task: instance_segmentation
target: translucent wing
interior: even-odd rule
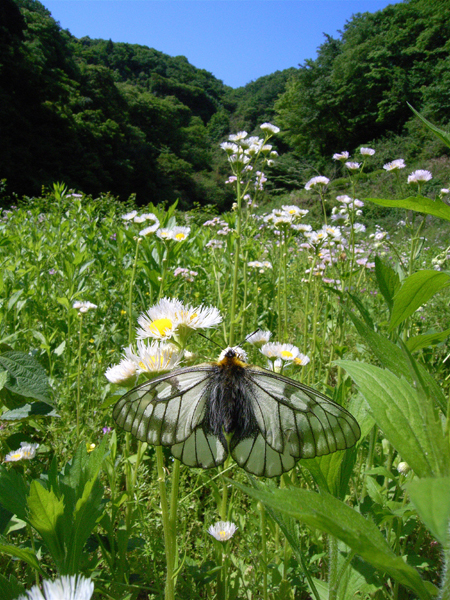
[[[118,425],[122,427],[140,440],[155,445],[174,446],[187,441],[191,435],[201,424],[205,414],[208,384],[213,372],[212,366],[207,364],[177,370],[165,375],[160,376],[135,388],[123,396],[115,406],[113,416]]]
[[[178,459],[184,464],[188,466],[207,469],[218,466],[224,462],[227,456],[227,452],[217,436],[205,432],[202,426],[198,426],[184,442],[171,446],[171,451],[174,457]]]
[[[346,449],[354,445],[360,437],[360,429],[358,423],[349,412],[322,394],[311,388],[298,382],[256,367],[249,367],[247,371],[248,379],[248,397],[261,433],[266,443],[288,463],[287,457],[302,458],[311,458]]]
[[[231,455],[240,467],[257,476],[274,477],[290,470],[293,468],[298,459],[289,454],[288,445],[283,453],[273,449],[267,442],[262,432],[258,432],[256,436],[246,438],[240,441],[234,446],[231,443]]]

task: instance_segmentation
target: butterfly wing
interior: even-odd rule
[[[233,458],[245,469],[253,473],[271,477],[289,470],[299,458],[312,458],[348,448],[354,445],[360,436],[360,428],[353,416],[343,408],[312,388],[290,379],[257,367],[248,367],[247,372],[247,396],[252,408],[260,433],[253,439],[238,440],[231,450]],[[258,455],[261,461],[258,467]]]
[[[155,378],[133,389],[122,397],[115,406],[113,413],[113,417],[119,426],[130,432],[138,439],[153,445],[173,446],[185,442],[201,424],[205,415],[208,384],[213,372],[212,365],[204,364],[193,367],[183,368]]]
[[[192,467],[208,469],[223,464],[228,454],[218,437],[206,432],[201,424],[191,434],[184,442],[171,446],[172,455],[187,466]]]

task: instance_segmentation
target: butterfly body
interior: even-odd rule
[[[218,362],[203,364],[176,370],[144,383],[123,396],[115,406],[113,416],[118,424],[141,440],[151,444],[169,446],[173,455],[187,466],[209,468],[223,464],[229,453],[241,467],[254,475],[272,477],[292,469],[299,458],[310,458],[349,448],[356,443],[360,435],[359,426],[350,413],[314,389],[288,378],[255,366],[248,365],[241,360],[236,349],[228,348]]]

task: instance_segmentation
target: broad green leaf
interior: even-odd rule
[[[408,339],[406,345],[409,351],[413,352],[423,348],[436,345],[446,340],[450,333],[450,329],[441,332],[437,332],[415,336]]]
[[[24,561],[39,572],[41,576],[46,577],[45,572],[41,568],[38,560],[35,554],[31,550],[24,548],[19,548],[15,546],[7,544],[0,544],[0,552],[4,553]]]
[[[22,584],[12,575],[8,579],[2,574],[0,574],[0,597],[4,600],[16,600],[20,595],[25,595],[26,591]]]
[[[379,289],[385,299],[390,312],[392,309],[394,296],[400,287],[400,281],[398,273],[388,265],[383,262],[377,255],[375,258],[375,273]]]
[[[65,539],[63,522],[64,520],[64,499],[58,499],[52,490],[46,490],[38,480],[33,480],[30,486],[30,492],[28,498],[28,506],[29,510],[28,521],[41,536],[51,555],[60,573],[63,574],[62,567],[64,563],[65,553]]]
[[[396,375],[404,378],[415,387],[417,387],[417,379],[414,373],[411,369],[411,363],[412,357],[408,360],[401,348],[383,336],[377,333],[360,320],[348,310],[347,313],[353,322],[360,335],[373,352],[380,363]],[[426,369],[421,364],[416,362],[415,365],[425,386],[425,391],[428,397],[439,406],[445,415],[447,411],[447,400],[440,387]]]
[[[391,331],[412,314],[440,290],[450,285],[450,276],[445,273],[432,270],[421,270],[405,279],[395,296],[391,317],[390,330]]]
[[[450,221],[450,206],[449,206],[439,199],[432,200],[421,196],[416,197],[411,197],[404,199],[397,200],[376,198],[365,198],[364,201],[369,201],[381,206],[406,209],[421,213],[428,214]]]
[[[437,419],[430,400],[423,397],[404,378],[400,379],[389,371],[368,364],[351,361],[337,361],[350,375],[369,405],[375,420],[386,437],[419,477],[446,476],[450,471],[449,449],[445,439],[440,421]]]
[[[22,352],[14,351],[5,351],[0,356],[0,369],[8,371],[8,380],[5,387],[12,392],[19,395],[32,398],[43,401],[48,403],[50,399],[50,389],[46,373],[42,366],[31,356]]]
[[[445,144],[450,148],[450,133],[434,125],[424,117],[417,111],[408,103],[407,104],[415,114],[426,126],[429,129]]]
[[[0,390],[4,388],[7,382],[8,378],[8,372],[6,371],[0,371]]]
[[[319,493],[297,488],[283,489],[270,489],[266,486],[265,490],[251,488],[233,481],[234,485],[250,496],[260,501],[266,506],[297,519],[313,529],[318,529],[327,533],[344,542],[362,558],[379,570],[389,575],[402,584],[415,591],[420,599],[429,599],[431,595],[428,589],[414,568],[406,564],[400,556],[396,556],[375,524],[339,500],[325,492]]]
[[[405,485],[410,496],[411,500],[423,522],[435,538],[445,547],[448,545],[449,537],[450,509],[450,477],[443,478],[427,478],[413,481]]]
[[[27,498],[29,490],[29,485],[21,474],[12,469],[8,469],[2,465],[0,465],[0,504],[9,512],[16,515],[23,520],[27,520]]]
[[[16,421],[32,417],[33,418],[45,416],[55,417],[59,417],[59,415],[52,406],[44,402],[34,402],[25,404],[15,409],[7,411],[0,416],[1,420]]]

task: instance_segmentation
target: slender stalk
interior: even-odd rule
[[[166,562],[166,573],[165,596],[165,600],[174,600],[174,580],[173,576],[174,554],[174,550],[172,540],[170,533],[171,525],[167,497],[167,493],[165,480],[164,461],[162,446],[156,446],[156,452],[159,490],[160,496],[165,546]]]
[[[282,234],[283,238],[283,264],[282,262],[283,270],[283,296],[284,304],[283,302],[284,316],[284,329],[282,341],[286,342],[288,337],[287,332],[287,317],[288,313],[287,306],[287,263],[288,241],[288,235],[287,228],[283,228]]]
[[[329,570],[328,585],[329,591],[328,600],[336,600],[337,596],[338,588],[338,543],[337,539],[333,536],[328,536],[329,560]]]
[[[237,174],[237,197],[236,220],[236,229],[234,249],[234,262],[233,279],[232,296],[230,312],[230,327],[228,344],[232,347],[234,343],[236,311],[237,298],[238,280],[240,261],[241,228],[241,221],[242,217],[241,212],[241,206],[242,200],[240,182],[241,175],[239,171]]]
[[[128,339],[128,343],[131,344],[133,340],[132,327],[133,327],[132,308],[133,293],[136,271],[139,249],[142,239],[138,237],[136,241],[136,248],[135,255],[131,277],[130,282],[129,292],[128,311],[129,322]]]
[[[80,437],[80,406],[81,384],[81,360],[82,338],[82,331],[83,317],[83,313],[79,312],[79,333],[78,356],[78,361],[77,384],[76,411],[76,428],[77,444],[79,443]]]
[[[258,508],[260,512],[260,522],[261,542],[262,546],[263,576],[263,600],[268,600],[268,584],[267,561],[267,546],[265,509],[262,503],[258,502]]]

